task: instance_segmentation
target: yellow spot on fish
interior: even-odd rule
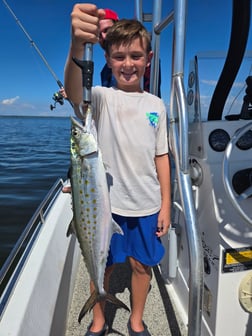
[[[98,217],[94,214],[93,217],[94,218]]]
[[[91,188],[90,190],[91,192],[95,192],[95,188]]]
[[[92,202],[95,204],[96,204],[96,200],[95,198]]]

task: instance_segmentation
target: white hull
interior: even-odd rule
[[[69,306],[71,302],[74,281],[79,259],[79,248],[75,242],[74,236],[66,237],[66,233],[70,222],[72,218],[71,201],[71,195],[60,193],[53,204],[38,234],[23,268],[19,275],[13,291],[9,298],[2,316],[0,324],[0,335],[24,336],[31,335],[43,336],[48,335],[64,335]]]

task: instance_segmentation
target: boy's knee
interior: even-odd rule
[[[131,258],[130,257],[130,262],[132,270],[132,272],[139,274],[146,274],[150,276],[151,274],[151,267],[143,264],[135,259]]]

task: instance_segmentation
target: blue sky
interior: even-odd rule
[[[70,106],[67,102],[63,106],[57,105],[56,109],[51,112],[49,107],[52,102],[52,94],[58,90],[57,83],[43,62],[2,1],[0,1],[0,39],[1,43],[0,64],[0,116],[5,114],[50,115],[54,116],[69,115],[72,111]],[[69,0],[8,0],[7,2],[37,46],[59,79],[63,82],[65,60],[67,55],[70,37],[70,14],[75,1]],[[219,50],[223,51],[227,49],[229,42],[232,0],[189,0],[187,25],[186,60],[192,58],[197,51]],[[169,26],[161,36],[161,43],[160,54],[162,69],[162,83],[161,90],[164,101],[168,104],[170,92],[170,71],[171,67],[170,60],[171,53],[170,48],[172,36],[172,30]],[[98,7],[115,9],[120,18],[126,17],[130,18],[134,17],[135,0],[104,0],[102,1],[93,1]],[[100,84],[99,72],[104,63],[104,57],[101,48],[97,45],[94,50],[94,59],[95,65],[94,84]],[[172,0],[163,0],[162,18],[170,12]],[[149,13],[152,9],[152,0],[143,0],[144,11]],[[211,81],[217,79],[213,70]],[[184,70],[188,71],[188,63],[186,62]]]

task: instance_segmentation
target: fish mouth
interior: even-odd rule
[[[72,127],[74,127],[83,131],[84,131],[84,127],[83,124],[82,124],[74,118],[71,116],[70,119],[71,119]]]

